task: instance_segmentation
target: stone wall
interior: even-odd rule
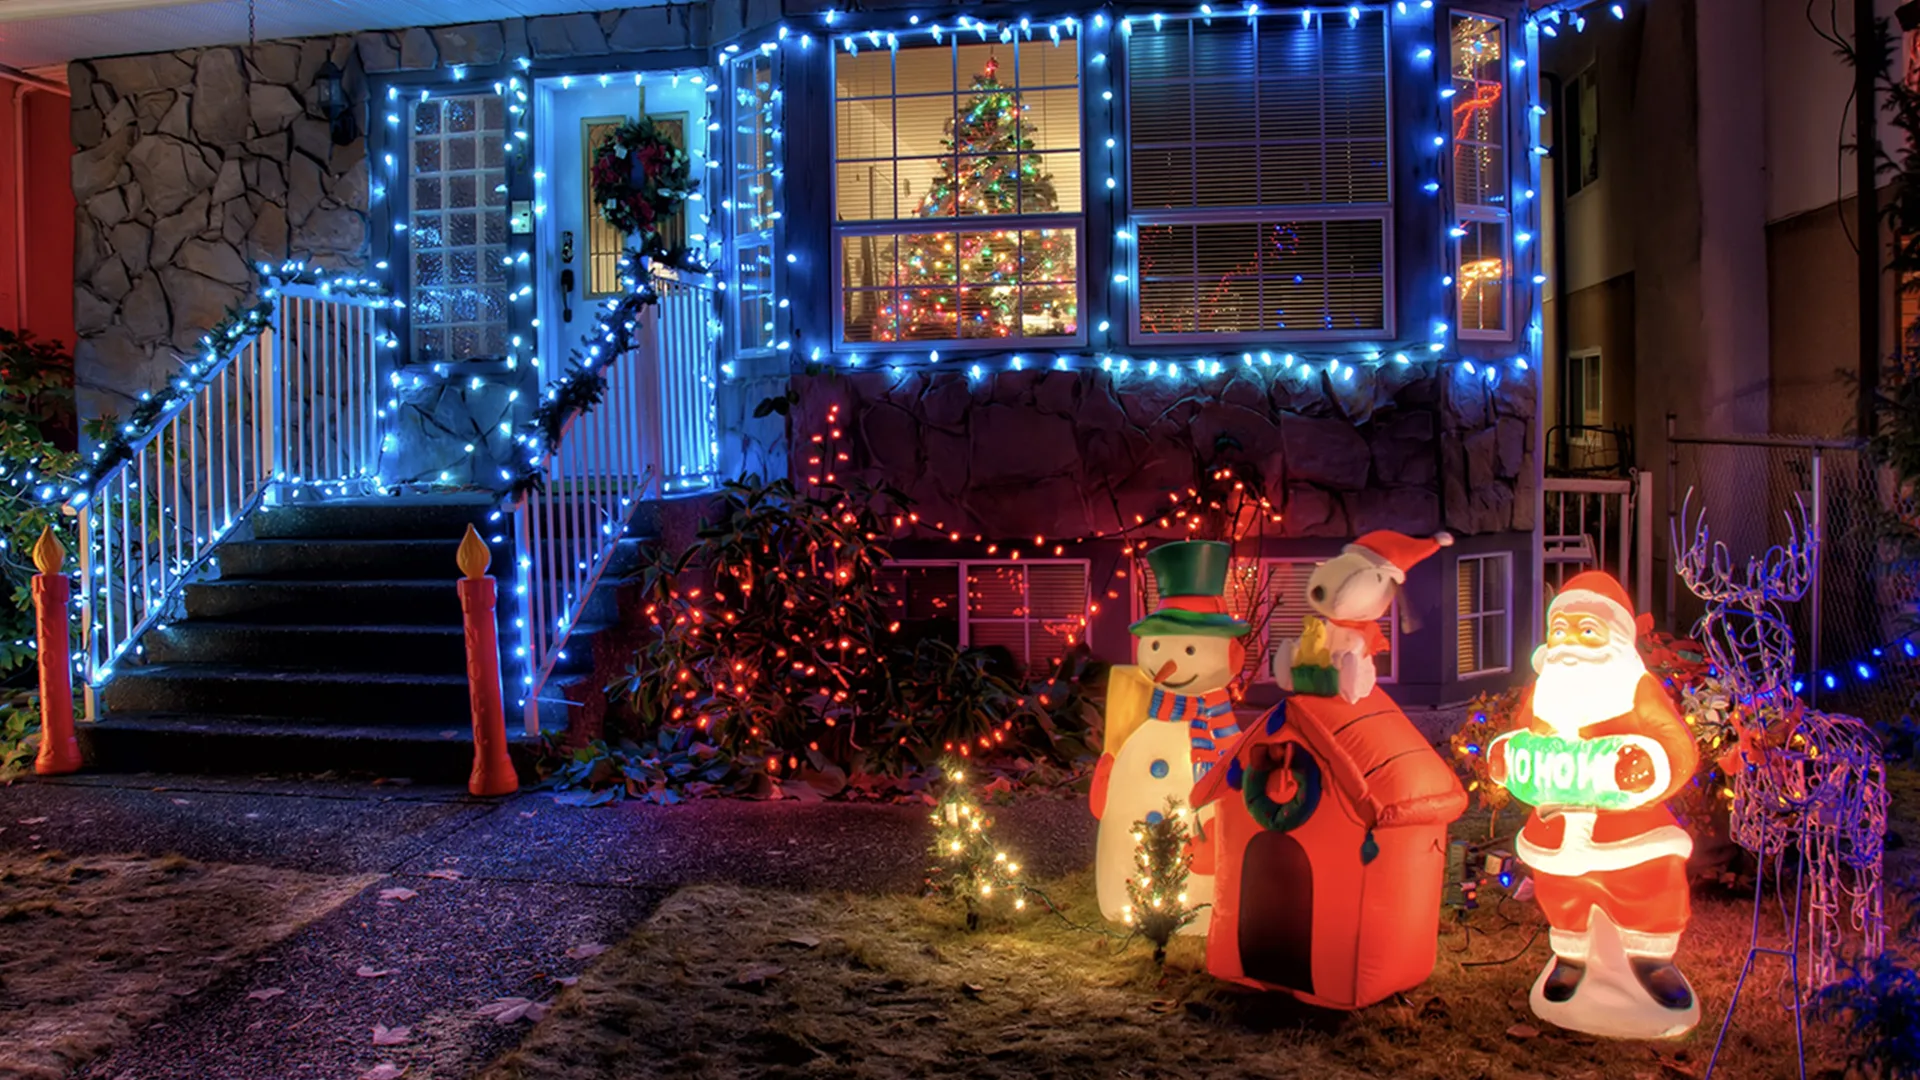
[[[1536,466],[1533,457],[1534,386],[1527,376],[1490,382],[1459,370],[1389,366],[1345,381],[1245,367],[1205,380],[1128,375],[1119,383],[1104,371],[1011,370],[971,380],[964,372],[887,370],[793,378],[800,399],[791,419],[792,475],[807,476],[806,455],[830,405],[839,404],[852,451],[843,473],[894,485],[911,495],[923,520],[989,539],[1040,536],[1063,539],[1112,534],[1137,514],[1152,521],[1170,494],[1196,485],[1200,470],[1236,460],[1257,464],[1269,497],[1282,514],[1281,536],[1344,537],[1382,527],[1421,535],[1445,527],[1467,535],[1533,528]]]
[[[367,269],[370,248],[367,78],[386,73],[564,58],[696,49],[780,16],[775,0],[746,0],[717,6],[681,5],[352,34],[81,61],[70,64],[73,187],[77,200],[75,239],[76,370],[82,416],[125,412],[133,399],[165,378],[181,353],[193,353],[201,334],[258,286],[255,265],[299,258],[335,269]],[[333,145],[313,78],[328,59],[343,69],[360,137],[343,146]]]

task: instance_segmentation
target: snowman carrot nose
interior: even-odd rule
[[[1177,662],[1169,659],[1152,677],[1152,681],[1157,682],[1161,682],[1173,672],[1177,666]]]

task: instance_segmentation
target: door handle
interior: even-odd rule
[[[560,278],[563,312],[563,322],[572,322],[573,312],[571,304],[571,296],[575,283],[575,272],[570,268],[562,270]]]

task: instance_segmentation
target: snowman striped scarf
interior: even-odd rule
[[[1176,694],[1163,689],[1154,689],[1149,704],[1149,715],[1152,719],[1188,723],[1190,732],[1190,750],[1194,779],[1196,783],[1219,759],[1219,745],[1238,734],[1240,729],[1233,716],[1231,695],[1223,688],[1197,696]]]

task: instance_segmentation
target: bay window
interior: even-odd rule
[[[1138,287],[1132,334],[1135,344],[1287,337],[1376,337],[1392,329],[1388,259],[1391,230],[1387,25],[1382,11],[1346,11],[1131,20],[1125,21],[1131,233],[1137,240],[1134,271]]]
[[[1063,345],[1081,339],[1083,203],[1078,41],[947,41],[894,48],[863,48],[865,37],[834,54],[834,266],[839,339],[850,344],[935,343],[1004,345],[1035,340]]]

